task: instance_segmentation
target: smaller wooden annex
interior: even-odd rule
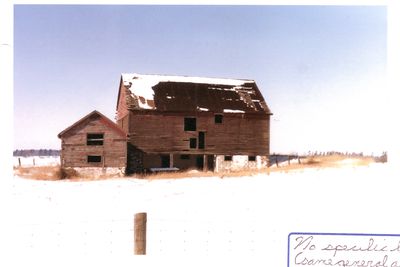
[[[126,157],[127,135],[120,127],[105,116],[99,112],[95,110],[79,120],[58,134],[58,136],[61,140],[61,168],[80,168],[87,169],[91,167],[107,169],[108,168],[117,168],[124,174],[127,159]]]

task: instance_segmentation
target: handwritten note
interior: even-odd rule
[[[357,234],[338,234],[316,233],[290,233],[288,243],[288,267],[303,266],[313,266],[317,267],[322,266],[367,267],[400,267],[400,235]]]

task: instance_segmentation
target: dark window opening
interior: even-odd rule
[[[205,132],[199,132],[198,136],[199,140],[198,143],[199,141],[198,148],[200,149],[204,149],[205,147]]]
[[[256,161],[256,156],[248,156],[248,161]]]
[[[204,166],[204,156],[202,155],[198,155],[196,158],[196,166],[198,170],[203,170]]]
[[[228,155],[224,156],[224,160],[227,161],[232,161],[232,156],[226,156]]]
[[[94,155],[88,155],[87,158],[87,162],[90,163],[98,163],[102,162],[102,156]]]
[[[161,167],[164,168],[169,168],[170,166],[170,156],[168,155],[161,155]]]
[[[195,138],[190,138],[189,141],[190,144],[189,145],[190,148],[196,148],[197,143],[197,139]]]
[[[196,131],[196,118],[184,118],[184,131]]]
[[[215,117],[215,123],[217,124],[221,124],[223,121],[223,115],[221,114],[216,114]]]
[[[214,170],[214,166],[215,160],[214,155],[207,155],[207,168],[209,171],[213,171]]]
[[[190,155],[186,154],[181,154],[180,157],[180,159],[187,160],[191,159],[190,158]]]
[[[87,136],[87,145],[103,145],[104,141],[104,135],[103,133],[99,134],[92,134],[88,133]]]

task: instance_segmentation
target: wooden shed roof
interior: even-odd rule
[[[114,131],[118,133],[123,137],[127,138],[127,135],[123,129],[122,129],[116,124],[104,115],[98,111],[94,110],[70,126],[65,129],[61,132],[58,135],[59,138],[63,138],[61,137],[66,134],[75,128],[84,123],[87,123],[89,120],[98,118],[100,119],[99,121]]]
[[[254,80],[228,79],[176,76],[154,75],[130,74],[122,74],[121,79],[120,89],[124,87],[128,90],[127,105],[129,109],[137,109],[167,111],[208,111],[220,113],[253,113],[272,114]]]

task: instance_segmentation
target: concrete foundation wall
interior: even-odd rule
[[[215,172],[227,172],[231,171],[250,170],[255,170],[263,168],[266,168],[268,165],[268,157],[266,156],[256,156],[256,160],[254,161],[249,161],[249,157],[244,155],[233,155],[231,161],[225,160],[225,156],[223,155],[217,155],[216,157],[216,161]]]

